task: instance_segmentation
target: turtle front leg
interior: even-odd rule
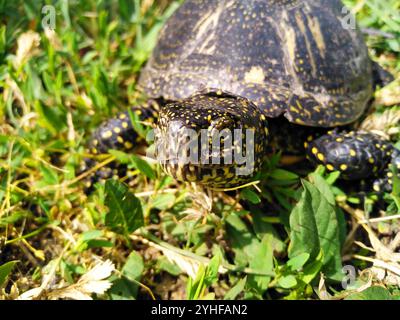
[[[400,169],[400,152],[387,140],[376,134],[368,132],[356,131],[348,132],[338,132],[333,131],[310,142],[306,142],[307,158],[317,165],[324,165],[328,171],[340,171],[342,179],[349,180],[359,180],[377,178],[372,184],[373,188],[376,192],[391,190],[391,178],[393,174],[389,167],[390,163]]]
[[[108,153],[112,149],[127,152],[131,152],[138,146],[143,144],[143,139],[134,129],[132,116],[137,118],[140,122],[147,123],[155,123],[158,116],[158,102],[152,101],[147,104],[142,106],[135,106],[111,119],[104,122],[96,129],[92,135],[88,145],[88,150],[92,157],[85,159],[81,171],[85,171],[93,167],[97,164],[96,156],[102,154]],[[86,187],[89,192],[94,183],[100,181],[114,177],[120,177],[125,175],[127,171],[126,165],[112,163],[107,166],[100,169],[87,178]]]

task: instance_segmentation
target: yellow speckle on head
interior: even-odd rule
[[[378,192],[382,191],[380,189],[380,186],[378,185],[374,185],[373,187],[374,191]]]
[[[128,123],[126,122],[122,122],[122,124],[121,124],[124,129],[128,128]]]
[[[117,134],[121,132],[121,129],[119,127],[115,127],[113,130],[116,134],[117,132]]]
[[[393,177],[393,173],[392,172],[388,172],[387,175],[390,179],[391,178]]]
[[[355,157],[357,153],[356,152],[355,150],[351,149],[350,151],[350,155],[353,157]]]
[[[317,157],[320,161],[324,161],[325,158],[323,154],[322,153],[318,153]]]
[[[308,148],[309,145],[308,142],[304,142],[304,148]]]
[[[107,131],[102,134],[102,138],[107,139],[111,137],[112,137],[112,132],[109,130]]]
[[[332,166],[334,165],[328,164],[327,163],[326,167],[329,171],[333,171],[336,169]]]
[[[117,140],[119,143],[123,143],[124,141],[122,137],[121,136],[117,136]]]
[[[97,154],[98,152],[96,148],[92,148],[91,152],[94,154]]]
[[[93,142],[93,145],[96,146],[97,146],[99,142],[98,141],[96,138]]]
[[[346,164],[342,164],[340,167],[341,170],[343,171],[347,170],[348,166]]]
[[[337,137],[336,142],[343,142],[344,141],[343,138],[338,138]]]
[[[313,140],[313,136],[308,136],[307,139],[308,142],[311,142]]]
[[[120,114],[119,118],[121,119],[125,119],[127,117],[126,114],[122,113],[124,114]]]

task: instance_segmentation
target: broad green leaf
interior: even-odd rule
[[[156,175],[154,171],[150,165],[149,166],[148,162],[142,159],[137,156],[132,154],[133,155],[130,155],[131,164],[142,173],[147,177],[150,179],[155,179],[156,177]]]
[[[309,175],[315,186],[331,205],[334,206],[336,205],[335,197],[331,189],[331,186],[327,183],[323,177],[318,174],[314,173],[313,173]]]
[[[182,272],[180,268],[175,264],[170,262],[165,256],[162,256],[158,258],[157,263],[157,268],[161,270],[163,270],[169,273],[174,276],[177,276],[181,274]]]
[[[270,174],[271,177],[278,180],[295,180],[299,178],[299,176],[298,175],[283,169],[274,169]]]
[[[310,258],[310,254],[308,253],[303,253],[290,259],[286,264],[292,271],[299,271],[306,263],[309,259]]]
[[[266,234],[272,235],[272,239],[269,246],[271,246],[273,251],[278,253],[282,253],[286,252],[286,245],[280,238],[278,233],[272,224],[265,221],[266,218],[264,214],[257,210],[252,210],[253,225],[254,231],[260,241],[261,241]]]
[[[230,242],[231,242],[232,248],[235,254],[235,264],[241,267],[247,266],[251,260],[252,260],[259,250],[260,241],[255,234],[252,233],[244,222],[238,216],[234,214],[230,214],[226,219],[226,228]]]
[[[204,281],[207,287],[211,285],[217,281],[218,279],[218,273],[219,267],[221,263],[222,258],[220,252],[218,251],[216,255],[212,258],[209,264],[206,269],[206,273]]]
[[[339,280],[341,267],[341,242],[336,208],[332,205],[324,195],[317,187],[306,181],[303,181],[304,190],[301,199],[293,211],[290,218],[291,232],[291,243],[289,253],[290,258],[294,257],[303,253],[309,253],[312,261],[322,248],[324,258],[323,263],[324,267],[323,270],[327,277]],[[323,185],[322,189],[330,195],[324,183],[319,180],[319,186]]]
[[[225,300],[235,300],[238,295],[243,292],[244,289],[248,278],[244,277],[237,282],[234,287],[233,287],[225,294],[224,299]]]
[[[160,210],[165,210],[171,207],[174,203],[176,199],[175,195],[171,193],[166,193],[164,194],[160,194],[155,197],[152,202],[152,207],[156,208]]]
[[[257,272],[264,273],[272,273],[274,268],[273,263],[273,250],[270,244],[272,241],[272,235],[266,234],[263,238],[261,242],[259,242],[258,248],[255,254],[252,258],[249,263],[249,267],[253,270]],[[260,296],[266,291],[271,280],[271,276],[258,275],[250,274],[248,278],[247,284],[253,289],[257,291]]]
[[[278,285],[283,288],[285,289],[289,289],[294,287],[297,285],[297,281],[294,275],[288,275],[283,277],[278,280]]]
[[[248,188],[246,188],[242,190],[240,194],[242,199],[250,201],[253,204],[259,204],[261,201],[260,197],[252,190]]]
[[[303,270],[302,275],[300,278],[304,283],[309,284],[318,274],[320,272],[323,265],[323,261],[322,261],[324,256],[322,250],[321,250],[319,254],[314,261],[311,262],[306,265]]]
[[[52,168],[43,164],[40,164],[39,168],[43,177],[44,182],[49,185],[53,185],[58,183],[59,181],[58,176],[55,170]]]
[[[388,290],[382,287],[378,286],[374,286],[366,289],[359,293],[355,293],[348,296],[345,300],[391,300],[393,299]]]
[[[131,253],[126,261],[124,266],[121,271],[124,276],[131,281],[139,279],[144,269],[144,267],[143,258],[137,252],[133,251]]]
[[[141,277],[144,270],[144,264],[142,258],[137,252],[133,251],[129,256],[126,261],[121,271],[122,277],[113,280],[113,285],[108,292],[112,300],[132,300],[136,298],[138,291],[139,286],[138,283]]]
[[[0,287],[2,287],[5,283],[7,278],[11,272],[13,268],[18,261],[9,261],[4,264],[0,265]]]
[[[127,186],[120,182],[115,180],[107,180],[105,185],[106,199],[106,203],[109,208],[109,212],[106,216],[105,221],[106,226],[112,229],[113,231],[127,235],[127,234],[131,233],[144,225],[144,221],[142,207],[139,199],[135,197],[135,195],[129,191]]]
[[[309,191],[305,188],[301,196],[301,198],[293,210],[290,216],[290,229],[291,227],[290,236],[291,242],[289,248],[289,258],[292,258],[304,253],[310,253],[310,259],[314,259],[320,250],[320,246],[317,227],[312,203],[313,199]]]

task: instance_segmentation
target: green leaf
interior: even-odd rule
[[[209,264],[206,269],[206,273],[204,281],[206,286],[210,286],[218,280],[218,272],[221,261],[222,260],[221,253],[218,251],[216,255],[212,258]]]
[[[124,266],[121,271],[124,276],[128,279],[132,281],[140,279],[140,277],[144,269],[144,265],[142,257],[137,252],[133,251],[131,253],[126,261]]]
[[[286,253],[286,245],[280,238],[278,233],[272,224],[265,221],[267,217],[264,214],[257,210],[252,210],[253,225],[254,231],[260,241],[263,239],[264,235],[269,234],[272,236],[272,239],[269,245],[270,245],[273,251],[279,253]]]
[[[135,197],[135,195],[129,191],[127,186],[120,182],[115,180],[107,180],[105,185],[106,199],[106,203],[109,208],[109,212],[106,216],[105,221],[106,226],[111,228],[115,232],[127,235],[127,234],[131,233],[144,225],[144,221],[142,207],[139,199]]]
[[[322,249],[319,254],[314,261],[313,261],[309,263],[304,267],[302,275],[300,278],[305,284],[309,284],[318,274],[320,272],[323,265],[323,254]]]
[[[242,199],[250,201],[253,204],[257,204],[261,203],[261,200],[259,196],[252,190],[248,188],[246,188],[242,190],[240,194]]]
[[[303,253],[290,259],[286,264],[292,271],[299,271],[306,263],[309,259],[310,258],[310,254],[308,253]]]
[[[7,278],[10,274],[13,268],[18,261],[10,261],[3,264],[0,267],[0,287],[2,287],[5,283]]]
[[[235,300],[238,295],[244,290],[247,280],[246,276],[238,281],[234,287],[233,287],[225,294],[224,299],[225,300]]]
[[[322,249],[324,258],[323,263],[324,267],[323,270],[327,277],[333,279],[340,280],[341,274],[341,239],[340,235],[336,209],[318,188],[307,181],[303,181],[304,190],[301,199],[293,211],[290,218],[291,234],[291,243],[288,257],[292,258],[303,253],[309,253],[312,261]],[[319,185],[329,198],[330,196],[325,184],[319,179]]]
[[[154,171],[147,161],[144,160],[135,155],[131,155],[130,157],[131,163],[132,165],[147,177],[150,179],[156,179],[156,175]]]
[[[333,193],[330,186],[323,177],[318,174],[314,173],[313,172],[310,176],[311,180],[312,180],[314,185],[332,206],[335,206],[336,203],[334,194]]]
[[[289,248],[289,258],[292,258],[304,253],[309,253],[311,260],[315,258],[320,250],[318,231],[316,223],[315,216],[312,204],[313,199],[309,191],[305,188],[298,203],[292,211],[290,218],[290,236],[291,242]]]
[[[169,273],[174,276],[177,276],[181,274],[182,272],[180,268],[175,264],[170,262],[165,256],[160,256],[157,261],[157,265],[158,269],[165,271]]]
[[[261,242],[259,242],[257,250],[254,255],[250,261],[249,266],[252,270],[257,271],[261,273],[273,273],[273,250],[270,244],[273,239],[272,235],[266,234],[263,238]],[[256,290],[261,297],[268,288],[268,286],[271,280],[271,276],[257,275],[250,274],[247,283],[252,289]]]
[[[39,168],[43,177],[44,182],[49,185],[54,185],[58,183],[59,181],[58,176],[55,170],[52,168],[43,164],[40,164]]]
[[[345,300],[391,300],[393,299],[388,290],[382,287],[378,286],[372,286],[374,287],[370,287],[359,293],[355,293],[348,296]]]
[[[257,236],[252,233],[247,226],[238,216],[234,214],[230,214],[226,219],[227,224],[226,228],[233,250],[235,254],[234,260],[236,265],[243,267],[247,266],[251,260],[253,260],[259,249],[260,241]]]
[[[288,289],[295,287],[297,285],[297,281],[294,275],[288,275],[283,277],[278,280],[278,283],[281,288]]]
[[[270,173],[270,177],[277,180],[296,180],[300,177],[299,176],[293,173],[286,170],[280,169],[275,169]]]
[[[139,286],[138,282],[140,279],[144,270],[144,264],[142,258],[137,252],[133,251],[128,257],[121,271],[123,277],[113,280],[113,285],[108,292],[112,300],[132,300],[136,298],[138,291]]]
[[[170,193],[164,193],[166,194],[161,194],[156,196],[153,200],[152,203],[152,207],[156,208],[160,210],[165,210],[171,207],[175,202],[176,198],[174,194]]]

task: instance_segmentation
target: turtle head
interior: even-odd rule
[[[178,180],[198,183],[213,188],[226,188],[242,184],[249,181],[259,169],[265,154],[268,131],[266,120],[257,107],[246,99],[237,96],[213,94],[203,94],[166,105],[160,112],[156,135],[156,150],[157,158],[164,170]]]

